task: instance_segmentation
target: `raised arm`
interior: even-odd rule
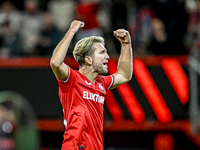
[[[115,78],[115,82],[113,86],[112,85],[112,89],[115,88],[120,85],[131,80],[133,72],[132,67],[133,69],[133,60],[132,51],[131,40],[130,35],[128,31],[123,29],[119,29],[115,31],[114,32],[114,36],[120,41],[122,46],[121,51],[121,53],[118,62],[118,71],[114,74],[113,75]]]
[[[84,23],[80,21],[74,20],[71,24],[71,25],[68,31],[63,38],[58,44],[54,50],[53,54],[51,58],[50,63],[52,69],[55,75],[58,79],[62,80],[66,78],[68,74],[68,68],[66,64],[64,62],[65,57],[72,39],[74,36],[78,31],[78,30],[84,26]]]

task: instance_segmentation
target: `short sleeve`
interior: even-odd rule
[[[67,77],[65,78],[67,79],[61,80],[57,79],[59,86],[62,91],[63,92],[64,92],[68,89],[74,84],[75,80],[76,72],[68,66],[69,72]]]
[[[103,80],[105,87],[106,91],[110,89],[113,85],[114,84],[114,80],[115,80],[113,75],[109,75],[107,76],[103,76]]]

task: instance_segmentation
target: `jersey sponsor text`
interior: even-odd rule
[[[87,91],[83,91],[83,99],[94,100],[92,101],[98,102],[104,104],[105,97],[103,96],[101,96],[97,94],[92,93]]]

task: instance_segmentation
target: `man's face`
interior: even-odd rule
[[[102,43],[99,43],[97,42],[93,44],[93,48],[95,49],[94,54],[92,58],[93,58],[93,63],[92,63],[94,71],[99,73],[99,74],[103,75],[107,74],[108,70],[108,65],[107,67],[108,59],[110,58],[108,54],[107,55],[107,51]]]

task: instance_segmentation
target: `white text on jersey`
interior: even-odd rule
[[[105,97],[101,96],[97,94],[92,93],[87,91],[83,91],[83,99],[94,100],[92,101],[98,102],[104,104]]]

